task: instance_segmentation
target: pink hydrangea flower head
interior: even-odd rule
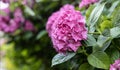
[[[7,24],[3,21],[1,22],[0,23],[0,31],[9,32],[9,28]]]
[[[111,66],[110,64],[110,70],[120,70],[120,59],[116,60],[115,61]]]
[[[5,3],[9,3],[11,1],[9,0],[1,0]]]
[[[25,25],[24,29],[28,31],[33,31],[35,29],[33,23],[32,25],[32,21],[31,23],[28,19],[25,23]]]
[[[0,5],[3,5],[0,7],[0,11],[4,12],[2,16],[2,14],[0,14],[0,31],[9,32],[9,28],[8,27],[10,26],[8,26],[10,18],[9,16],[10,10],[8,7],[9,5],[6,3],[2,3],[2,1],[0,1],[1,2]]]
[[[48,32],[48,33],[52,40],[54,48],[57,50],[55,51],[61,52],[72,51],[76,52],[79,47],[80,46],[81,46],[80,40],[81,42],[81,40],[85,40],[87,37],[87,31],[85,25],[85,19],[79,11],[76,11],[72,5],[68,5],[68,4],[64,6],[60,9],[60,10],[52,14],[48,20],[48,21],[46,25],[46,29]]]
[[[16,22],[15,19],[11,19],[9,13],[10,15],[10,11],[9,8],[4,9],[1,11],[3,11],[8,15],[0,15],[0,23],[1,21],[0,26],[0,30],[6,33],[12,33],[16,31],[19,27],[19,23]],[[18,13],[17,15],[19,15]]]
[[[52,14],[53,15],[49,17],[47,23],[46,28],[47,32],[48,30],[49,36],[51,36],[52,28],[51,27],[55,21],[55,18],[57,18],[59,14],[59,12],[56,12]]]
[[[16,31],[19,27],[19,23],[16,23],[14,19],[11,19],[9,22],[9,29],[10,27],[9,32],[11,32],[11,33]]]
[[[18,23],[26,21],[25,20],[22,14],[22,10],[20,8],[16,8],[14,12],[14,20]]]
[[[62,11],[67,10],[72,10],[70,9],[74,10],[74,6],[69,4],[67,4],[63,6],[60,10],[64,10]]]
[[[98,2],[98,0],[82,0],[79,5],[80,9],[81,8],[85,6],[87,6],[93,3]]]
[[[8,8],[4,8],[6,9],[0,9],[0,11],[4,12],[4,14],[8,16],[10,12],[10,9]]]
[[[19,27],[19,25],[12,19],[10,19],[10,20],[6,22],[7,21],[1,21],[0,28],[0,30],[6,33],[12,33],[16,31]]]

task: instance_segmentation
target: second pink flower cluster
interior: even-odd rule
[[[82,0],[79,5],[80,8],[85,7],[93,3],[98,2],[98,0]]]
[[[16,30],[22,26],[23,29],[29,31],[33,31],[35,29],[34,26],[31,21],[25,19],[23,15],[22,10],[20,8],[16,8],[14,12],[12,14],[11,12],[9,8],[10,7],[8,7],[4,9],[0,9],[0,11],[2,11],[4,15],[1,14],[0,17],[0,31],[2,31],[6,33],[12,33],[16,31]]]

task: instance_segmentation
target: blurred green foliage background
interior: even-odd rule
[[[6,70],[78,70],[79,66],[81,63],[86,61],[86,56],[78,52],[79,56],[76,56],[72,59],[64,63],[57,65],[53,67],[51,67],[51,61],[55,54],[57,54],[57,53],[53,47],[52,48],[52,43],[45,29],[45,27],[47,20],[52,13],[56,11],[65,4],[72,4],[77,7],[75,8],[78,9],[79,2],[82,0],[34,0],[35,2],[33,6],[32,4],[32,8],[29,7],[25,5],[20,4],[20,2],[18,2],[22,0],[18,0],[17,2],[13,2],[10,4],[10,8],[12,12],[13,12],[16,7],[20,7],[22,10],[23,14],[25,18],[31,20],[34,25],[36,29],[37,30],[33,32],[29,31],[21,31],[21,29],[17,30],[14,34],[5,34],[2,36],[0,38],[5,38],[8,42],[0,46],[0,51],[4,52],[5,53],[4,56],[1,57],[1,59],[5,64],[5,66]],[[106,20],[100,26],[101,31],[105,29],[107,27],[105,26],[103,28],[103,25],[108,25],[110,23],[106,24],[104,23],[109,22],[105,17],[107,17],[103,15],[108,13],[106,11],[101,17],[100,19]],[[107,8],[111,8],[110,7],[114,1],[115,0],[107,0],[109,2],[106,4],[106,9],[103,11],[107,10]],[[87,10],[86,15],[86,20],[90,14],[93,7],[91,7]],[[84,11],[81,13],[85,15],[85,12]],[[102,0],[104,2],[106,2],[106,0]],[[114,40],[118,42],[120,41],[118,40]],[[91,48],[86,49],[89,50],[91,50]],[[83,59],[81,60],[77,59],[79,58]],[[110,17],[109,19],[113,18],[114,17]],[[112,15],[115,15],[115,11],[114,14]],[[90,53],[92,52],[90,51],[89,51]],[[100,22],[102,22],[101,20]],[[107,28],[109,28],[108,26]],[[69,62],[70,61],[72,62]]]

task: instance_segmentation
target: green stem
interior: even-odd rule
[[[87,57],[88,55],[85,50],[84,53]]]
[[[87,56],[88,56],[88,52],[87,54],[86,51],[83,45],[83,49],[82,47],[83,51],[83,53]]]

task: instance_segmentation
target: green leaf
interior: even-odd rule
[[[108,17],[110,17],[110,16],[116,7],[119,3],[119,1],[115,1],[112,5],[108,11],[109,11]]]
[[[110,64],[110,60],[108,56],[105,52],[99,51],[97,52],[95,52],[91,54],[88,56],[88,60],[89,64],[97,68],[108,69]]]
[[[112,48],[110,52],[110,57],[112,58],[110,58],[112,63],[116,60],[120,58],[120,52],[116,49]]]
[[[120,37],[120,28],[119,27],[115,27],[110,30],[110,35],[111,33],[112,38],[116,38]]]
[[[21,53],[22,56],[26,57],[28,54],[28,50],[26,49],[24,49]]]
[[[102,33],[103,36],[110,37],[111,36],[110,33],[110,29],[105,29]]]
[[[75,53],[70,53],[62,54],[64,53],[59,53],[53,57],[52,62],[52,66],[59,64],[60,64],[67,61],[73,57],[74,55],[75,57]]]
[[[39,32],[36,38],[38,40],[39,39],[46,34],[47,34],[46,30],[43,30]]]
[[[115,27],[120,27],[120,7],[118,7],[118,9],[117,7],[113,13],[112,18],[112,23],[113,23]]]
[[[86,46],[92,46],[96,45],[96,41],[94,37],[92,35],[88,34],[88,36],[86,37],[88,37],[86,41],[85,39],[85,43],[88,45]]]
[[[35,0],[37,4],[38,3],[44,1],[42,0]]]
[[[99,18],[102,13],[103,10],[106,3],[102,3],[104,4],[100,4],[95,7],[92,12],[89,18],[88,17],[88,22],[87,23],[89,27],[90,25],[90,31],[88,32],[94,32],[96,30],[92,28],[95,26],[93,25],[95,25]]]
[[[94,66],[93,68],[89,63],[83,63],[79,68],[79,70],[94,70]]]
[[[103,21],[100,25],[100,26],[102,33],[105,29],[109,29],[113,27],[112,22],[110,20],[107,20]]]
[[[33,35],[33,33],[31,32],[26,32],[26,34],[22,37],[25,39],[30,39]]]
[[[25,12],[32,16],[35,16],[35,14],[33,10],[27,6],[25,6]]]
[[[91,13],[94,8],[94,5],[90,5],[88,9],[87,10],[85,16],[86,14],[86,19],[88,19]]]
[[[110,44],[112,39],[110,37],[106,37],[101,35],[98,37],[97,43],[100,48],[101,51],[105,51],[106,48],[107,50],[107,46],[108,48]]]

